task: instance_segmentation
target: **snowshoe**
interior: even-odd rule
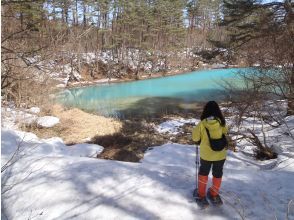
[[[212,205],[216,206],[220,206],[224,203],[223,202],[220,196],[219,195],[215,196],[212,196],[210,192],[210,190],[208,190],[207,195],[208,200],[212,203]]]
[[[208,201],[207,201],[206,197],[201,197],[203,198],[199,197],[196,197],[196,202],[198,206],[202,209],[204,209],[208,207],[209,205]]]
[[[193,192],[193,197],[194,197],[197,204],[201,209],[204,209],[208,207],[209,205],[208,201],[207,201],[206,197],[202,197],[202,198],[198,195],[198,191],[196,188]]]

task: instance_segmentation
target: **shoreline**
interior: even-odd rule
[[[209,67],[200,68],[193,70],[187,70],[181,71],[176,69],[166,73],[161,72],[150,74],[144,74],[140,75],[138,79],[134,78],[103,78],[91,81],[84,81],[69,83],[69,85],[64,85],[64,87],[57,87],[61,89],[66,89],[81,88],[90,86],[101,85],[107,85],[117,83],[129,82],[136,81],[152,79],[178,75],[186,74],[192,72],[206,70],[220,69],[237,68],[242,68],[242,66],[234,65],[230,65],[223,67],[214,67],[216,68],[206,65]]]

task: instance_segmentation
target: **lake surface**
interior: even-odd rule
[[[195,103],[204,102],[211,100],[220,100],[224,99],[224,90],[221,84],[224,80],[237,81],[237,72],[247,70],[238,68],[232,68],[230,69],[221,69],[197,71],[179,75],[143,80],[128,82],[106,84],[66,90],[60,95],[59,102],[67,106],[79,108],[89,112],[95,112],[109,116],[126,117],[142,115],[149,115],[161,113],[172,113],[180,111],[188,111],[194,107]]]

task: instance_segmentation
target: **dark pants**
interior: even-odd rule
[[[208,161],[201,159],[200,160],[200,166],[199,175],[208,176],[212,165],[212,175],[216,178],[221,178],[223,174],[223,168],[225,161],[226,160],[214,161]]]

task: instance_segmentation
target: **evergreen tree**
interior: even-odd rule
[[[224,18],[223,23],[227,28],[229,38],[227,42],[230,48],[246,59],[249,65],[258,63],[262,67],[253,74],[245,76],[247,81],[256,87],[260,88],[260,92],[265,92],[269,94],[283,98],[288,100],[288,114],[294,114],[294,25],[294,3],[288,0],[281,2],[262,3],[255,0],[226,0],[224,3]]]

